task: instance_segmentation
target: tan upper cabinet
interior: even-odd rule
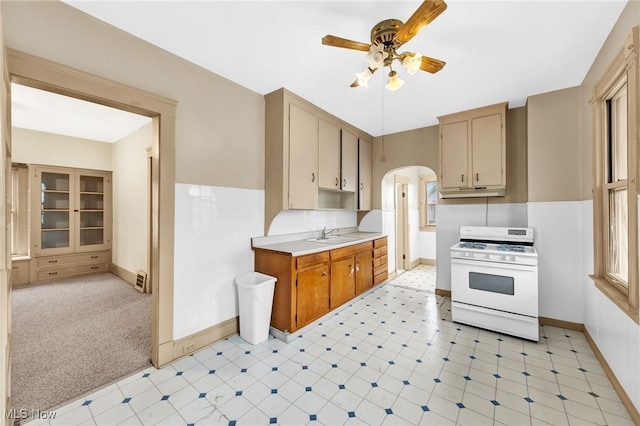
[[[503,196],[506,188],[506,102],[481,108],[450,115],[439,117],[440,129],[440,192],[443,197]]]
[[[318,205],[318,122],[316,117],[311,113],[291,103],[289,122],[290,141],[289,150],[289,209],[316,209]]]
[[[365,137],[370,140],[371,136],[346,123],[287,90],[283,88],[265,95],[265,234],[267,234],[274,218],[283,210],[296,209],[312,210],[319,209],[331,209],[354,210],[358,207],[358,197],[357,192],[359,175],[358,138]]]
[[[341,134],[341,190],[345,191],[354,192],[356,191],[358,181],[358,137],[347,130],[342,129]]]
[[[373,162],[372,147],[372,143],[363,139],[359,139],[358,144],[358,160],[359,164],[358,171],[359,176],[358,199],[358,210],[371,210],[372,206],[372,166]]]
[[[319,146],[318,150],[319,170],[319,187],[324,189],[333,190],[340,190],[340,143],[341,133],[339,127],[321,118],[319,120]]]

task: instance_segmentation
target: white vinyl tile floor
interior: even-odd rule
[[[161,369],[149,368],[55,410],[55,418],[32,420],[31,425],[272,425],[589,425],[634,425],[581,332],[546,326],[540,328],[540,341],[536,343],[451,322],[450,298],[387,283],[357,298],[299,335],[288,344],[272,338],[258,345],[248,344],[235,334],[196,353]]]

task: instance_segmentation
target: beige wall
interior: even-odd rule
[[[12,161],[18,163],[29,163],[102,170],[112,170],[112,149],[111,144],[102,142],[18,128],[12,128]]]
[[[152,125],[150,123],[113,144],[113,226],[112,263],[134,274],[137,270],[147,271],[147,179],[147,157],[146,148],[152,145]]]
[[[382,180],[385,174],[392,170],[409,166],[427,166],[437,174],[439,170],[438,159],[438,125],[422,128],[388,135],[384,135],[384,161],[382,157],[382,137],[376,137],[373,142],[372,209],[381,209]]]
[[[260,95],[113,27],[58,1],[2,2],[7,47],[60,63],[176,100],[178,104],[176,119],[176,182],[193,183],[242,188],[264,189],[264,99]]]
[[[582,171],[580,149],[580,121],[579,112],[580,92],[579,87],[575,87],[528,97],[527,103],[528,117],[528,198],[530,202],[551,201],[572,201],[581,199],[581,175]]]
[[[375,138],[373,148],[373,209],[381,209],[381,186],[384,175],[388,172],[398,168],[410,166],[427,166],[439,176],[439,144],[438,125],[392,134],[384,136],[384,162],[382,158],[382,137]],[[489,197],[488,203],[519,203],[526,202],[527,192],[526,173],[527,169],[526,108],[522,107],[507,110],[507,139],[506,143],[507,167],[507,189],[504,197]],[[438,203],[447,204],[464,204],[483,203],[488,202],[486,197],[480,198],[440,199]]]

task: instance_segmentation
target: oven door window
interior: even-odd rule
[[[513,277],[473,272],[469,272],[469,288],[484,291],[509,295],[514,295],[514,279]]]

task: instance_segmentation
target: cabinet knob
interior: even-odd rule
[[[464,182],[464,174],[462,174],[461,177],[461,182]]]
[[[336,181],[335,186],[338,187],[339,185],[339,178],[336,177]]]
[[[360,189],[363,190],[363,184],[361,181],[360,185]]]
[[[346,187],[346,179],[343,179],[343,187]]]
[[[312,180],[310,181],[315,182],[315,173],[312,172]]]
[[[325,277],[323,276],[327,276],[327,271],[323,271],[321,275],[321,276]]]
[[[479,181],[479,173],[476,173],[476,182]]]

